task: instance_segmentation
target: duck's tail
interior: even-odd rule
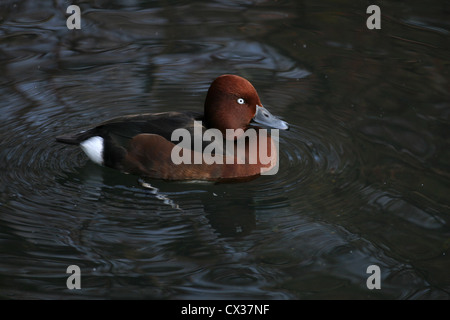
[[[75,133],[66,134],[62,135],[56,137],[56,141],[59,142],[72,145],[78,145],[84,141],[95,135],[92,131],[93,130],[86,130],[88,131],[83,131]]]

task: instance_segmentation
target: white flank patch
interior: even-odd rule
[[[80,145],[82,149],[91,160],[92,161],[100,165],[103,165],[103,163],[104,139],[102,137],[98,136],[94,136],[80,143]]]

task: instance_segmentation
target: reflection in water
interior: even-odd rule
[[[0,197],[0,296],[7,298],[236,298],[254,299],[343,298],[447,299],[450,295],[449,262],[449,158],[448,23],[445,9],[439,1],[423,4],[382,4],[382,30],[365,30],[365,9],[361,5],[288,1],[203,2],[179,1],[169,7],[152,1],[85,1],[81,2],[82,30],[66,30],[66,1],[3,1],[0,5],[0,90],[1,98]],[[178,110],[201,110],[210,81],[224,73],[236,73],[249,79],[256,87],[264,105],[290,122],[291,129],[280,134],[280,170],[276,176],[264,176],[250,182],[229,184],[179,183],[141,179],[90,163],[80,150],[54,143],[54,137],[66,131],[80,130],[107,119],[133,113]],[[83,290],[75,293],[66,289],[66,268],[73,263],[81,267]],[[381,290],[366,289],[367,268],[372,263],[381,267]]]
[[[161,200],[164,204],[168,205],[172,208],[175,209],[179,209],[179,205],[175,203],[168,197],[160,192],[158,188],[154,187],[149,183],[144,181],[141,179],[139,179],[140,184],[141,186],[150,190],[151,190],[151,194],[153,194],[155,195],[157,199]]]

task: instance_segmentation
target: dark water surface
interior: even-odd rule
[[[70,1],[0,1],[0,297],[18,299],[64,298],[247,299],[366,299],[450,299],[450,61],[450,7],[448,1],[381,2],[381,30],[369,30],[366,25],[368,1],[162,1],[126,0]],[[276,176],[265,176],[249,182],[230,184],[178,183],[140,179],[91,163],[80,149],[56,143],[54,137],[66,131],[80,130],[107,119],[128,114],[177,110],[202,110],[206,91],[214,77],[226,73],[238,74],[252,81],[266,107],[292,124],[290,131],[280,133],[280,170]],[[65,9],[72,3],[81,6],[82,30],[67,30]],[[68,265],[80,266],[82,290],[69,290],[66,285]],[[369,290],[366,284],[368,265],[381,267],[381,289]]]

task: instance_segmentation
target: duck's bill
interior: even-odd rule
[[[257,105],[256,112],[256,113],[253,119],[252,119],[255,123],[270,127],[272,128],[285,130],[289,129],[288,123],[284,121],[273,115],[265,108],[261,106]]]

